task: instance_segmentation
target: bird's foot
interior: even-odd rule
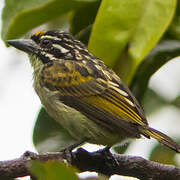
[[[67,147],[60,150],[60,152],[62,152],[63,153],[65,158],[68,162],[69,163],[71,164],[72,163],[73,155],[72,151],[79,146],[85,143],[88,139],[89,138],[85,138]]]

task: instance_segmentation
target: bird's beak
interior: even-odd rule
[[[35,42],[30,39],[31,40],[21,39],[17,39],[13,40],[7,40],[7,43],[12,46],[16,48],[29,54],[37,54],[39,49],[39,48],[36,44]]]

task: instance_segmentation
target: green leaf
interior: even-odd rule
[[[116,1],[118,0],[105,0],[101,3],[92,31],[88,47],[95,55],[105,61],[106,64],[111,67],[115,66],[115,70],[119,73],[124,81],[129,84],[138,66],[143,59],[155,45],[167,28],[171,21],[176,7],[176,0],[153,0],[149,1],[139,0],[125,0],[127,1],[122,0]]]
[[[149,89],[148,88],[143,99],[141,102],[142,102],[144,109],[146,113],[146,116],[148,116],[155,112],[160,111],[160,109],[167,105],[171,104],[163,98],[154,91],[155,90]]]
[[[77,39],[78,39],[82,42],[87,45],[91,31],[93,22],[94,24],[94,20],[101,1],[99,0],[97,1],[85,4],[80,8],[74,11],[74,12],[71,19],[71,25],[70,32],[74,35],[75,35]]]
[[[46,162],[32,161],[32,162],[29,169],[35,177],[37,177],[38,180],[61,180],[59,179],[66,180],[78,180],[78,178],[75,173],[76,172],[78,172],[75,169],[64,164],[59,162],[53,161]]]
[[[118,144],[112,147],[114,151],[118,154],[124,154],[128,148],[130,144],[131,143],[126,143],[122,145],[118,145]]]
[[[21,36],[33,28],[37,26],[47,22],[64,14],[81,6],[81,4],[90,0],[33,0],[29,1],[25,0],[5,0],[5,6],[3,10],[2,16],[3,24],[2,33],[2,37],[4,40],[17,38]]]
[[[98,173],[98,177],[93,177],[95,178],[92,177],[88,178],[90,177],[84,178],[82,179],[85,180],[108,180],[110,179],[106,176],[99,174]]]
[[[79,40],[87,46],[89,39],[92,27],[92,25],[90,25],[88,26],[77,33],[74,37]]]
[[[151,52],[145,59],[138,68],[135,75],[131,85],[130,88],[138,100],[141,101],[143,100],[144,94],[147,88],[149,80],[153,74],[167,62],[175,57],[179,56],[180,52],[180,43],[179,41],[167,40],[163,40],[165,41],[161,41]]]
[[[147,1],[144,7],[144,12],[137,26],[137,28],[133,37],[131,41],[131,45],[129,51],[130,54],[132,58],[133,59],[137,61],[141,61],[155,45],[167,28],[171,21],[173,17],[176,7],[176,0],[150,0],[152,1]]]
[[[41,108],[36,121],[33,133],[33,142],[37,150],[41,153],[46,152],[59,151],[59,150],[75,143],[77,141],[62,127],[61,127],[59,123],[58,123],[48,115],[44,109],[45,108]]]
[[[98,1],[90,2],[85,4],[73,12],[73,14],[71,20],[71,25],[70,32],[73,34],[71,35],[76,35],[78,33],[83,29],[84,29],[90,25],[93,24],[95,18],[101,1],[99,0]]]
[[[99,0],[96,1],[87,3],[82,6],[78,9],[73,12],[71,19],[70,31],[72,35],[73,35],[82,42],[87,45],[87,44],[89,40],[90,32],[91,34],[92,25],[94,22],[95,17],[96,15],[101,1]]]
[[[180,40],[180,1],[177,1],[177,6],[175,15],[171,24],[168,30],[168,37],[171,39],[176,39]]]
[[[178,108],[180,108],[180,95],[176,97],[171,103]]]
[[[129,38],[133,32],[133,29],[138,22],[139,21],[139,17],[141,13],[142,4],[143,0],[125,0],[127,1],[122,0],[116,1],[118,0],[104,0],[101,4],[94,24],[93,27],[88,47],[89,47],[89,50],[93,52],[96,56],[104,60],[107,65],[112,67],[129,40]]]
[[[168,148],[157,143],[152,150],[149,157],[149,160],[154,161],[165,164],[169,164],[177,166],[178,165],[175,159],[175,157],[177,153]]]

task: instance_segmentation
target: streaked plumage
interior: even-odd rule
[[[111,146],[116,143],[120,142],[127,138],[139,138],[143,135],[148,138],[152,137],[176,151],[179,152],[180,148],[174,141],[164,134],[154,129],[149,127],[143,110],[128,88],[123,83],[119,77],[110,69],[106,67],[102,61],[90,53],[88,51],[84,44],[77,40],[67,33],[62,31],[39,31],[32,36],[31,40],[27,41],[23,44],[23,40],[8,41],[9,43],[17,48],[26,52],[30,55],[30,60],[34,70],[34,86],[36,91],[40,98],[43,105],[48,113],[74,136],[78,139],[89,138],[89,142]],[[76,113],[82,113],[82,118],[78,122],[74,122],[72,116]],[[66,118],[61,116],[67,110],[67,114]]]

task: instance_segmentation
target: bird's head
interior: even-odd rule
[[[54,61],[75,60],[79,61],[80,60],[87,59],[89,56],[89,54],[84,44],[83,44],[79,41],[73,38],[69,33],[62,31],[53,30],[51,31],[39,31],[32,35],[30,39],[24,39],[8,40],[7,43],[12,46],[20,50],[25,52],[30,56],[30,60],[33,67],[33,68],[37,68],[37,65],[41,65]]]

